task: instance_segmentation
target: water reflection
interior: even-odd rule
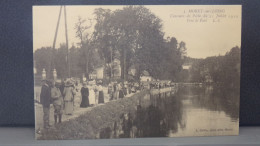
[[[120,119],[116,121],[108,127],[101,130],[99,134],[99,138],[124,138],[147,137],[183,136],[192,136],[198,127],[202,127],[206,125],[210,125],[218,127],[223,126],[230,126],[233,122],[236,127],[238,124],[239,91],[225,91],[222,87],[204,86],[184,86],[179,88],[177,92],[170,92],[153,95],[147,94],[146,96],[139,98],[139,101],[134,112],[125,113],[121,115]],[[221,118],[222,122],[219,122],[218,118]],[[215,124],[214,121],[218,121]]]
[[[220,86],[219,87],[207,86],[201,87],[195,86],[191,87],[187,86],[182,88],[181,88],[179,92],[183,92],[182,96],[185,96],[194,97],[191,99],[193,108],[197,107],[198,108],[202,108],[213,111],[217,111],[221,112],[222,111],[233,120],[238,120],[239,114],[239,92],[238,90],[228,89],[225,88]]]

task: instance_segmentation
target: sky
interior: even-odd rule
[[[145,7],[149,9],[153,13],[162,20],[163,27],[162,30],[165,34],[165,37],[174,37],[179,41],[177,42],[183,41],[186,43],[187,55],[194,58],[205,58],[210,56],[223,55],[233,47],[237,46],[241,46],[241,5],[146,5]],[[60,6],[33,6],[33,51],[34,51],[42,47],[51,47],[53,43],[59,12]],[[94,19],[94,14],[93,16],[94,9],[99,8],[110,9],[113,11],[117,9],[121,9],[125,6],[113,5],[115,6],[93,5],[83,5],[79,6],[66,6],[68,35],[69,46],[75,45],[80,41],[76,36],[76,32],[74,28],[79,16],[84,19]],[[65,43],[65,24],[63,10],[62,13],[56,43],[56,49],[60,46],[61,43]],[[91,28],[87,32],[90,33],[95,29]],[[95,23],[93,20],[92,27]]]

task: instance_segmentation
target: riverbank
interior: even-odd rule
[[[121,115],[135,110],[136,106],[137,105],[138,105],[139,100],[137,99],[144,97],[144,95],[148,93],[148,91],[142,91],[140,92],[133,95],[133,96],[109,102],[103,105],[101,105],[94,107],[89,111],[85,113],[74,119],[69,120],[55,126],[50,129],[46,130],[43,130],[42,133],[37,139],[43,140],[46,139],[50,140],[65,139],[94,139],[99,137],[99,131],[113,124],[113,122],[119,120]]]
[[[156,89],[151,89],[150,92],[152,94],[156,94],[168,92],[175,91],[177,90],[177,87],[164,87],[166,88]]]

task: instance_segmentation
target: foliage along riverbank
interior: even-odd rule
[[[136,94],[131,97],[129,97],[109,102],[104,105],[102,105],[95,107],[88,112],[76,118],[62,123],[55,126],[50,129],[46,130],[43,131],[41,136],[37,139],[42,140],[46,139],[50,140],[73,139],[91,139],[98,138],[99,136],[99,131],[109,126],[115,122],[113,121],[115,121],[119,120],[121,115],[128,112],[134,111],[139,101],[138,99],[144,97],[144,95],[148,93],[148,91],[140,91],[142,92]]]

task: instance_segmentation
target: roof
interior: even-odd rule
[[[145,70],[144,70],[142,74],[144,76],[150,76],[149,72]]]

